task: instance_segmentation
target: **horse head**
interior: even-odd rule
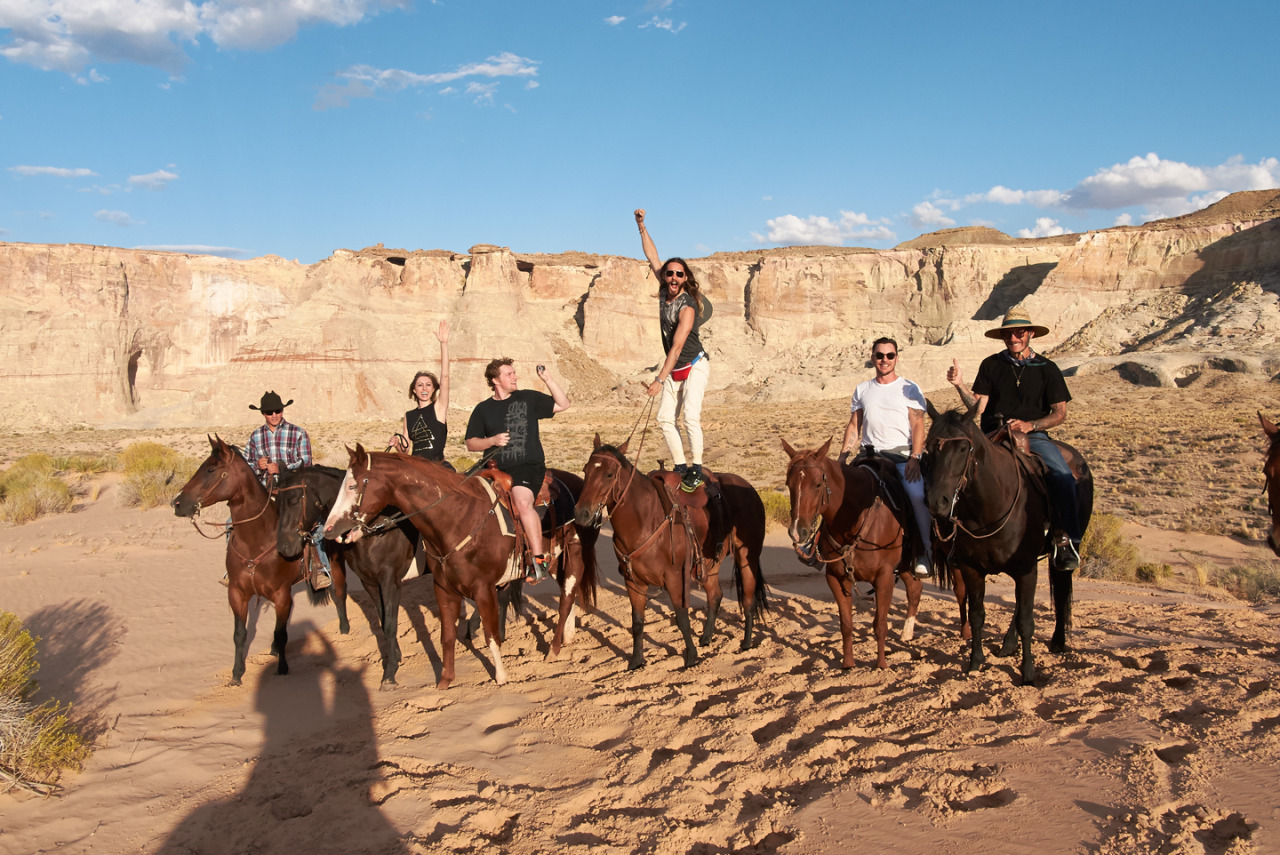
[[[208,437],[212,451],[170,503],[178,517],[195,517],[202,508],[223,501],[227,501],[237,494],[246,482],[257,484],[257,480],[236,447],[226,443],[216,435]]]
[[[303,549],[305,540],[325,518],[336,497],[338,487],[343,475],[343,471],[323,466],[312,466],[282,472],[276,486],[278,513],[277,548],[281,555],[289,558],[296,557]]]
[[[365,450],[359,442],[353,451],[348,445],[349,465],[344,475],[335,499],[324,524],[325,537],[343,542],[354,542],[361,537],[368,520],[389,503],[384,501],[371,512],[367,507],[377,503],[383,490],[374,472],[373,454]]]
[[[932,421],[925,445],[930,463],[926,491],[926,503],[931,514],[936,517],[950,518],[958,499],[971,474],[971,468],[977,451],[986,445],[987,441],[973,420],[974,407],[966,410],[954,409],[940,413],[929,404],[928,408]]]
[[[784,439],[780,439],[782,447],[790,459],[786,475],[791,507],[791,521],[788,531],[795,550],[803,562],[812,563],[817,553],[816,544],[824,513],[838,493],[832,483],[831,462],[827,455],[833,439],[829,438],[821,447],[811,450],[796,450]]]
[[[1280,556],[1280,491],[1280,427],[1266,418],[1259,410],[1258,415],[1264,434],[1268,439],[1269,443],[1263,468],[1264,481],[1268,497],[1271,528],[1266,539],[1268,544],[1276,554]]]
[[[578,525],[593,528],[600,528],[608,514],[624,494],[635,471],[625,456],[629,443],[629,439],[617,447],[601,443],[598,432],[594,438],[593,452],[584,466],[584,482],[581,494],[575,506],[575,521]]]

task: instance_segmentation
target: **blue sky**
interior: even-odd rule
[[[166,248],[246,258],[270,254],[312,263],[341,248],[455,249],[491,242],[522,252],[586,251],[641,257],[631,211],[644,206],[660,253],[687,256],[795,244],[887,247],[937,229],[978,224],[1025,237],[1081,231],[1187,213],[1235,191],[1280,187],[1280,99],[1270,63],[1280,22],[1280,2],[1009,3],[695,0],[0,0],[0,240]]]

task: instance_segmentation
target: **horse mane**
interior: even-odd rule
[[[611,455],[621,463],[629,465],[633,465],[619,449],[615,446],[606,444],[602,444],[592,453],[605,453]]]

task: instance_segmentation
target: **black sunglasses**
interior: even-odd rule
[[[265,416],[271,416],[280,414],[283,410],[263,410],[262,413]]]
[[[877,360],[882,360],[886,361],[896,358],[897,353],[891,353],[877,352],[873,353],[873,357]]]
[[[685,272],[673,269],[668,269],[664,271],[664,275],[668,277],[683,278],[687,277]]]

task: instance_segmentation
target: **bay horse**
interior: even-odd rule
[[[767,611],[767,588],[760,564],[765,528],[765,514],[761,497],[745,479],[729,473],[716,474],[727,511],[726,530],[715,533],[706,514],[693,516],[694,544],[681,518],[681,506],[666,498],[663,487],[651,477],[642,475],[625,457],[629,440],[617,447],[602,444],[597,433],[593,451],[584,467],[584,488],[577,504],[576,519],[580,525],[600,528],[607,513],[614,529],[613,545],[631,604],[633,651],[627,667],[634,670],[644,665],[643,634],[649,585],[665,588],[671,600],[677,625],[685,643],[684,664],[687,668],[698,662],[688,614],[688,595],[694,576],[699,576],[708,601],[708,613],[699,646],[710,644],[722,598],[718,567],[726,555],[733,554],[735,587],[743,610],[744,634],[739,650],[745,651],[758,645],[761,636],[755,622]]]
[[[398,619],[402,585],[412,561],[419,539],[418,531],[409,522],[401,520],[398,524],[389,524],[375,536],[363,537],[351,545],[330,541],[327,548],[335,575],[346,570],[354,572],[373,602],[385,643],[381,685],[385,688],[396,685],[396,674],[402,657],[398,639]],[[283,472],[276,484],[278,512],[277,551],[286,558],[304,556],[311,544],[312,532],[325,521],[337,497],[345,470],[319,465]],[[381,515],[372,522],[377,523],[389,517]]]
[[[447,689],[455,678],[455,649],[463,596],[473,600],[480,615],[498,684],[507,682],[507,673],[501,659],[497,585],[508,572],[515,540],[506,523],[507,510],[482,478],[464,476],[436,463],[399,453],[367,452],[359,443],[354,450],[348,449],[350,462],[335,502],[325,523],[326,538],[338,538],[354,527],[367,529],[374,516],[390,505],[397,506],[420,533],[433,569],[432,577],[441,626],[442,670],[436,689]],[[556,659],[565,640],[565,627],[575,606],[594,607],[596,586],[594,554],[589,559],[575,528],[565,533],[556,578],[562,587],[558,622],[548,658]]]
[[[909,529],[890,505],[886,485],[880,474],[863,465],[846,466],[828,456],[831,439],[815,450],[794,450],[784,438],[780,443],[790,459],[786,475],[791,507],[790,537],[799,558],[806,563],[815,562],[822,566],[838,608],[843,646],[842,668],[854,667],[852,647],[852,587],[855,579],[873,584],[876,597],[874,631],[877,644],[877,668],[888,668],[885,652],[888,617],[896,575],[903,579],[907,594],[907,615],[900,638],[904,643],[912,640],[923,583],[912,571]],[[904,491],[899,491],[900,514],[911,514]]]
[[[1021,640],[1021,684],[1034,685],[1036,674],[1033,652],[1034,604],[1039,558],[1051,550],[1048,536],[1052,515],[1046,492],[1026,470],[1012,451],[991,441],[973,421],[974,408],[939,413],[930,403],[927,408],[932,422],[925,446],[928,459],[927,504],[941,534],[934,538],[935,552],[945,552],[943,563],[951,573],[961,573],[971,628],[970,653],[966,672],[982,668],[986,660],[981,641],[985,622],[985,577],[1002,572],[1013,578],[1015,589],[1015,612],[998,655],[1013,656]],[[1049,645],[1050,652],[1061,653],[1068,649],[1066,634],[1071,622],[1072,571],[1058,569],[1050,562],[1050,584],[1055,611],[1055,629]],[[1092,508],[1092,480],[1082,456],[1064,443],[1058,444],[1081,471],[1078,487],[1082,528],[1087,526]]]
[[[1268,497],[1269,513],[1271,520],[1271,527],[1266,539],[1267,545],[1280,557],[1280,438],[1280,427],[1266,418],[1259,410],[1258,415],[1264,434],[1269,442],[1265,457],[1263,471],[1265,487]]]
[[[213,451],[171,502],[177,516],[191,518],[194,524],[202,509],[218,502],[227,502],[231,517],[225,560],[228,577],[228,601],[234,617],[233,639],[235,648],[232,676],[228,685],[238,686],[245,671],[248,607],[254,594],[274,604],[276,616],[271,652],[278,657],[277,674],[284,675],[289,673],[286,657],[287,627],[293,604],[292,586],[304,578],[301,560],[284,558],[277,551],[278,514],[276,504],[237,448],[215,437],[208,437]],[[349,633],[345,579],[341,571],[333,574],[332,597],[339,619],[340,633]],[[308,585],[308,593],[313,605],[323,605],[331,599],[330,589],[315,590]],[[220,523],[218,538],[223,536]]]

